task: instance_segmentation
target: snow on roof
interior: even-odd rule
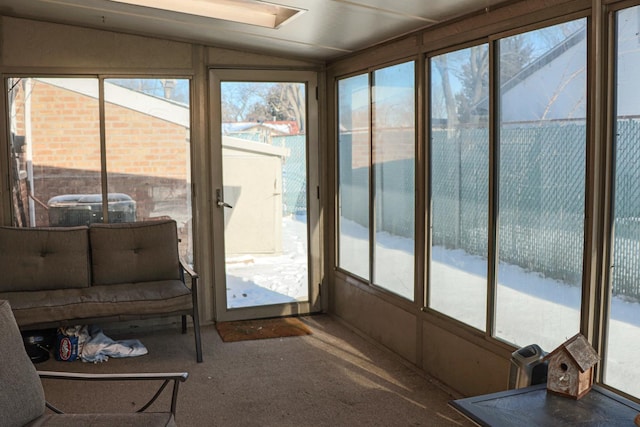
[[[244,132],[256,128],[265,128],[281,135],[295,135],[299,134],[299,128],[296,121],[266,121],[262,122],[246,122],[224,123],[222,125],[223,134],[226,134]]]

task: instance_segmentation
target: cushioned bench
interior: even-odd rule
[[[106,224],[92,224],[88,226],[32,228],[0,227],[0,299],[8,300],[21,330],[177,315],[182,316],[182,332],[186,333],[186,315],[193,319],[197,361],[202,361],[197,295],[198,275],[179,258],[176,223],[172,219],[130,223]],[[191,278],[189,287],[185,281],[185,272]]]

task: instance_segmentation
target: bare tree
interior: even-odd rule
[[[447,128],[452,129],[461,123],[465,124],[486,125],[489,93],[488,83],[489,65],[489,50],[487,45],[479,45],[460,51],[460,55],[445,54],[434,58],[432,64],[440,74],[441,80],[441,88],[446,112]],[[531,62],[533,49],[527,39],[521,36],[515,36],[500,41],[500,79],[503,83],[518,73]]]
[[[253,104],[251,111],[247,114],[247,118],[253,121],[295,121],[298,125],[300,132],[304,133],[306,129],[306,102],[304,90],[304,85],[299,83],[277,83],[271,85],[266,93],[262,102]]]
[[[455,98],[450,80],[450,72],[449,63],[447,55],[442,55],[433,59],[433,64],[436,68],[441,76],[443,97],[444,97],[447,123],[447,128],[451,129],[455,128],[458,122],[458,116]]]
[[[471,47],[469,50],[469,58],[468,62],[462,65],[462,92],[457,94],[457,101],[459,108],[460,121],[463,123],[472,123],[477,124],[484,115],[482,125],[486,124],[487,116],[479,111],[482,107],[478,106],[482,99],[488,97],[488,85],[487,87],[489,68],[489,50],[485,45]]]
[[[268,88],[263,83],[247,82],[224,82],[221,93],[222,121],[229,123],[234,122],[257,121],[265,120],[261,117],[256,117],[255,111],[263,104],[268,92]]]

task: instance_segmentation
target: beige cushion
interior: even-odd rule
[[[21,327],[67,321],[66,324],[74,324],[75,320],[92,319],[114,316],[123,319],[150,315],[167,314],[181,312],[191,312],[192,300],[190,289],[180,280],[168,280],[139,283],[126,283],[75,289],[52,290],[37,292],[20,292],[0,293],[0,297],[11,301],[16,320]]]
[[[25,351],[22,337],[17,326],[8,301],[0,300],[0,425],[7,427],[22,426],[44,414],[45,410],[45,400],[42,385],[39,377],[33,364]]]
[[[72,288],[80,288],[90,286],[90,277],[88,259],[88,227],[50,228],[26,228],[0,227],[0,285],[0,292]]]
[[[103,285],[180,279],[177,231],[175,220],[158,220],[152,221],[129,223],[99,224],[91,224],[89,230],[93,279],[93,285]]]

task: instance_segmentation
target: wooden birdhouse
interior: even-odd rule
[[[592,387],[594,375],[594,366],[599,360],[599,356],[583,335],[578,334],[565,342],[542,359],[548,361],[547,390],[560,395],[579,399],[587,393]]]

